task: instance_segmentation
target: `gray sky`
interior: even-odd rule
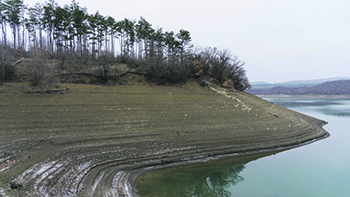
[[[97,9],[104,16],[111,16],[118,20],[126,18],[138,20],[142,16],[156,28],[161,27],[166,31],[172,31],[176,32],[182,28],[191,32],[193,44],[204,47],[209,46],[229,50],[240,59],[246,63],[245,67],[248,77],[251,82],[257,81],[276,82],[313,79],[344,76],[350,78],[350,0],[344,0],[178,0],[174,1],[162,0],[76,0],[82,7],[86,7],[89,13],[94,13]],[[45,0],[24,0],[25,4],[43,3]],[[71,0],[55,0],[60,5],[70,4]]]

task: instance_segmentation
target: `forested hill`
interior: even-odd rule
[[[213,78],[218,85],[242,91],[251,88],[243,66],[246,64],[227,50],[222,50],[212,47],[197,48],[192,43],[192,38],[189,31],[181,29],[177,32],[164,30],[160,27],[156,28],[142,16],[137,20],[125,18],[115,19],[111,16],[105,16],[98,11],[90,13],[75,0],[66,5],[60,5],[53,0],[38,3],[31,7],[26,6],[23,0],[0,0],[0,86],[10,82],[30,82],[30,86],[46,88],[53,83],[82,83],[112,85],[119,83],[120,76],[128,70],[143,76],[150,81],[161,85],[183,83],[192,78]],[[94,77],[88,80],[76,79],[78,73]]]
[[[327,82],[317,85],[310,87],[280,87],[282,86],[266,89],[260,89],[252,90],[249,92],[258,95],[350,95],[350,80],[339,80],[337,81],[333,81]]]

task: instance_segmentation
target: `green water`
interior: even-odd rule
[[[226,196],[239,197],[343,197],[350,196],[350,142],[350,100],[332,99],[307,99],[285,98],[272,98],[267,100],[287,107],[291,109],[330,122],[324,128],[331,133],[331,137],[326,139],[309,145],[283,152],[270,156],[262,155],[251,157],[244,157],[232,159],[225,159],[188,166],[166,169],[148,173],[143,176],[141,176],[136,187],[141,197],[173,196],[184,197],[222,197]]]
[[[179,196],[183,197],[202,196],[230,196],[229,187],[237,184],[243,181],[244,179],[240,174],[246,167],[243,165],[253,160],[273,154],[274,153],[266,153],[259,155],[242,156],[229,158],[219,159],[212,161],[185,166],[170,168],[154,171],[141,175],[138,179],[136,188],[138,189],[139,195],[143,197],[160,196],[167,196],[172,197]]]

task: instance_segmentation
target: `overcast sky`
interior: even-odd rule
[[[176,0],[172,1],[164,0],[76,0],[82,7],[86,7],[89,13],[95,13],[97,9],[104,16],[111,16],[118,20],[126,18],[138,20],[142,16],[156,28],[162,28],[166,31],[172,31],[176,32],[182,28],[191,32],[193,45],[202,47],[209,46],[229,50],[240,59],[246,63],[245,68],[250,81],[280,82],[294,80],[302,80],[335,77],[350,77],[350,0],[344,0]],[[44,3],[44,0],[24,0],[24,4]],[[55,0],[60,5],[70,4],[71,0]]]

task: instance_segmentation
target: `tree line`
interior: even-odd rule
[[[244,90],[250,87],[243,68],[244,63],[226,51],[220,51],[215,48],[207,48],[195,51],[191,41],[191,35],[189,31],[182,29],[175,33],[171,31],[165,31],[161,28],[155,28],[142,16],[138,21],[125,18],[119,21],[110,16],[104,16],[97,11],[90,15],[86,8],[81,6],[74,0],[68,5],[59,5],[53,0],[49,0],[43,4],[37,3],[31,7],[24,4],[23,0],[0,0],[1,40],[1,65],[6,63],[9,55],[15,58],[26,57],[39,58],[48,58],[60,60],[60,69],[67,69],[68,65],[78,64],[86,65],[90,62],[96,62],[103,68],[103,76],[107,76],[111,64],[118,62],[125,63],[129,66],[135,68],[140,73],[159,83],[175,83],[186,81],[188,77],[200,77],[210,75],[217,79],[221,84],[226,83],[239,90]],[[2,66],[1,82],[5,80],[4,73],[6,69]]]

